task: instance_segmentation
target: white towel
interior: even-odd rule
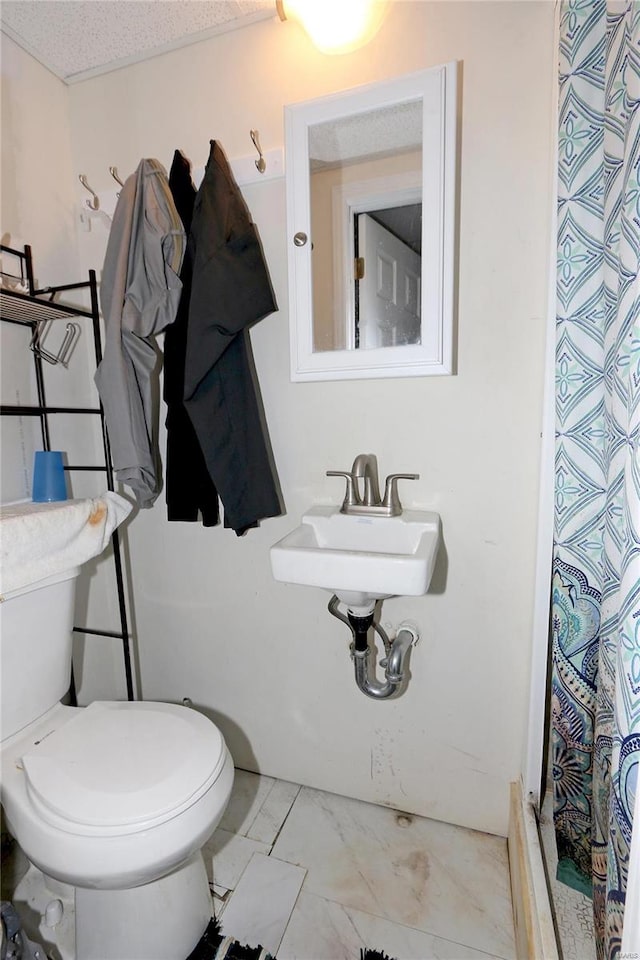
[[[128,501],[116,493],[109,491],[96,498],[45,503],[22,502],[0,506],[0,595],[5,594],[79,565],[100,554],[105,548],[113,531],[128,515],[133,507]]]

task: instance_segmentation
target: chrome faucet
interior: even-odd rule
[[[381,503],[378,480],[378,469],[376,456],[372,454],[359,454],[355,459],[352,467],[351,474],[354,481],[364,480],[364,495],[361,499],[361,503],[366,506],[379,506]]]
[[[397,489],[397,480],[402,479],[419,479],[419,474],[391,474],[386,478],[384,495],[381,499],[379,490],[377,458],[372,454],[359,454],[354,461],[351,471],[327,471],[327,476],[343,476],[346,480],[347,485],[341,512],[347,514],[391,517],[401,515],[402,509]],[[360,481],[363,481],[363,490],[361,496]]]

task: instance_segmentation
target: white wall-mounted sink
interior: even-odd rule
[[[270,555],[274,578],[279,581],[320,587],[330,590],[351,608],[370,607],[376,600],[396,596],[418,596],[426,593],[433,573],[440,537],[440,516],[433,512],[406,510],[399,516],[393,517],[343,515],[338,507],[314,506],[303,516],[300,525],[271,547]]]

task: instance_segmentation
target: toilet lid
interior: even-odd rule
[[[41,741],[22,757],[30,796],[55,817],[86,827],[103,828],[124,828],[142,824],[157,825],[192,805],[217,778],[225,760],[225,743],[216,726],[197,711],[172,704],[149,702],[104,702],[92,704]]]

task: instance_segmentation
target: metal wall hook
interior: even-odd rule
[[[119,176],[118,171],[116,166],[109,166],[109,172],[114,179],[120,186],[124,186],[124,183]]]
[[[259,172],[263,174],[266,169],[266,162],[263,155],[259,140],[259,130],[250,130],[250,135],[253,143],[259,155],[259,159],[254,161],[255,165]]]
[[[93,210],[98,210],[100,206],[99,198],[95,192],[90,186],[87,181],[86,176],[81,174],[79,177],[80,182],[87,191],[92,194],[92,200],[87,200],[85,201],[88,207]]]
[[[116,166],[110,166],[109,169],[110,174],[113,178],[119,185],[123,187],[124,183],[119,176],[118,171]],[[115,196],[119,199],[122,191],[118,191]]]

